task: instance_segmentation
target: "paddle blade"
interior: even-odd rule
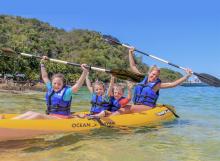
[[[194,73],[196,72],[192,73],[197,76],[201,81],[211,86],[220,87],[220,79],[217,78],[209,74],[203,73]]]
[[[110,35],[104,35],[102,36],[105,41],[112,45],[121,45],[120,41],[116,38]]]
[[[113,69],[109,71],[112,75],[120,79],[124,80],[128,80],[134,82],[141,82],[144,78],[145,76],[144,75],[135,73],[127,70],[121,69]]]
[[[10,48],[1,48],[2,53],[7,56],[13,56],[18,54],[12,49]]]

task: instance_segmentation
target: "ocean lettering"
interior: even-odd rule
[[[94,123],[72,123],[72,127],[74,128],[85,127],[94,127],[97,125]]]

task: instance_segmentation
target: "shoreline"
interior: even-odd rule
[[[12,81],[10,82],[8,82],[0,83],[0,91],[4,92],[9,91],[13,93],[23,93],[21,92],[25,93],[26,91],[30,92],[28,91],[37,91],[42,92],[46,91],[46,87],[45,84],[41,83],[38,83],[34,85],[33,86],[28,84],[29,85],[25,84],[25,85],[20,83],[16,83]]]
[[[16,90],[12,90],[0,89],[0,93],[4,93],[17,94],[27,94],[32,93],[41,92],[43,91],[29,90],[22,91]]]

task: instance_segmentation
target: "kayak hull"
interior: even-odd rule
[[[57,119],[47,120],[43,119],[39,120],[15,120],[9,119],[16,116],[19,114],[0,114],[5,118],[1,120],[0,121],[0,128],[15,129],[21,129],[41,131],[80,131],[96,129],[102,127],[115,127],[128,126],[132,127],[137,126],[146,126],[159,123],[171,121],[175,119],[173,112],[175,112],[175,109],[173,107],[165,105],[161,105],[154,108],[150,110],[138,113],[127,114],[112,116],[104,118],[98,119],[79,118],[63,119]]]

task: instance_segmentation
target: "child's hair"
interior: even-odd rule
[[[116,85],[113,87],[113,91],[116,90],[121,91],[123,94],[125,90],[125,86],[121,85]]]
[[[63,74],[59,73],[56,74],[55,73],[52,77],[52,81],[54,78],[60,78],[63,82],[64,85],[65,83],[65,79]]]
[[[149,73],[150,73],[155,70],[159,72],[157,73],[160,73],[160,68],[155,65],[154,65],[152,66],[151,66],[148,72]]]
[[[101,81],[97,81],[94,83],[94,87],[92,88],[95,88],[95,86],[102,86],[105,91],[105,84]]]

